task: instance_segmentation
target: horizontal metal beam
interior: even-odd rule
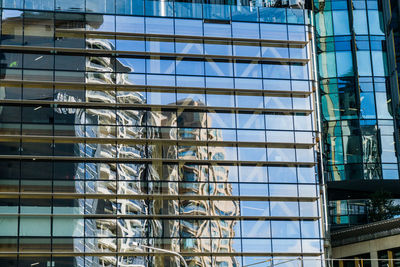
[[[116,158],[82,157],[60,156],[45,156],[23,155],[0,155],[0,160],[8,159],[9,160],[41,161],[63,161],[86,162],[111,163],[148,163],[152,164],[169,163],[197,164],[204,165],[211,165],[215,164],[228,165],[254,165],[277,166],[315,166],[318,162],[304,162],[282,161],[253,161],[231,160],[214,160],[192,159],[179,159],[157,158]]]
[[[151,139],[147,138],[143,139],[121,138],[96,138],[84,137],[62,136],[25,135],[0,135],[0,141],[8,141],[13,142],[17,141],[47,143],[51,142],[58,143],[79,143],[112,144],[137,144],[141,145],[158,144],[164,145],[166,144],[171,145],[194,146],[228,146],[251,147],[258,147],[262,146],[274,148],[278,148],[282,147],[287,148],[313,148],[317,143],[302,143],[262,142],[255,142],[233,141],[214,141],[192,140],[156,139]],[[2,132],[0,123],[0,133]]]
[[[222,195],[218,195],[180,194],[173,195],[171,194],[122,194],[120,193],[116,194],[94,193],[50,193],[28,192],[0,192],[0,199],[10,199],[14,198],[29,199],[102,199],[116,200],[117,199],[140,200],[205,200],[218,201],[231,200],[235,201],[239,200],[246,201],[282,201],[295,202],[299,201],[304,202],[313,202],[319,199],[316,197],[290,197],[268,196],[244,196]],[[177,181],[161,180],[159,181],[148,181],[151,182],[179,182]],[[114,181],[101,180],[98,182],[112,182]],[[118,181],[115,183],[123,182],[125,181]],[[186,184],[183,181],[182,184]],[[144,183],[141,181],[137,181],[139,182]]]
[[[5,79],[0,81],[0,86],[33,86],[41,88],[47,88],[51,86],[59,87],[57,89],[95,90],[108,91],[108,90],[125,91],[143,92],[145,90],[166,91],[170,90],[189,91],[200,91],[202,92],[207,91],[207,93],[218,94],[230,93],[235,92],[243,94],[261,93],[269,96],[306,97],[312,94],[312,91],[290,91],[274,90],[252,89],[219,88],[199,87],[168,86],[139,85],[123,84],[105,84],[69,82],[40,81],[26,80],[19,80]]]
[[[31,214],[27,214],[23,213],[19,214],[1,214],[2,217],[45,217],[60,218],[89,219],[109,220],[116,219],[141,219],[145,220],[150,219],[161,219],[184,220],[216,220],[214,219],[223,220],[269,220],[300,221],[304,220],[309,221],[315,221],[321,218],[316,216],[314,217],[308,216],[304,217],[294,216],[249,216],[231,215],[233,216],[225,215],[210,215],[199,213],[194,215],[182,214],[150,214],[146,215],[142,214]]]
[[[304,114],[309,114],[313,112],[313,110],[307,109],[282,109],[260,108],[255,107],[251,108],[239,107],[224,107],[212,106],[178,105],[171,104],[165,105],[141,104],[116,103],[94,102],[68,102],[56,101],[34,100],[0,100],[0,104],[4,104],[25,105],[42,105],[60,108],[66,107],[71,108],[106,108],[115,109],[119,108],[132,110],[130,109],[147,110],[178,110],[213,111],[229,111],[248,112],[271,113],[287,113],[291,114],[295,113]]]
[[[217,59],[250,61],[254,61],[268,63],[283,63],[290,64],[288,63],[306,64],[310,61],[309,59],[293,58],[281,58],[261,57],[239,56],[221,55],[199,54],[166,53],[161,52],[137,51],[108,50],[102,49],[84,49],[74,48],[52,47],[31,46],[9,45],[0,45],[0,49],[4,51],[23,51],[24,53],[33,52],[37,52],[53,54],[63,53],[64,54],[71,54],[75,55],[80,54],[87,56],[134,56],[157,57],[189,58],[202,59],[210,59],[208,60]]]
[[[106,256],[110,257],[127,256],[171,256],[167,253],[157,252],[138,252],[134,251],[130,252],[73,252],[75,251],[65,252],[47,251],[44,249],[42,250],[37,250],[14,252],[0,252],[0,257],[42,257],[64,257],[71,256],[69,257],[80,256]],[[245,252],[179,252],[182,256],[186,257],[203,256],[210,256],[215,257],[222,256],[226,257],[239,256],[253,256],[268,257],[272,256],[279,257],[292,257],[305,256],[303,257],[319,256],[323,253],[284,253],[262,252],[253,252],[249,253]]]
[[[258,38],[247,38],[225,37],[204,36],[194,35],[183,35],[165,34],[143,33],[130,33],[126,32],[104,31],[97,31],[81,29],[56,29],[54,33],[72,33],[81,35],[86,34],[90,36],[102,35],[103,36],[105,35],[119,37],[132,37],[155,38],[177,39],[190,40],[218,41],[225,42],[248,42],[252,43],[256,42],[264,44],[280,46],[299,47],[301,48],[306,46],[308,43],[307,41],[285,40],[278,40]]]

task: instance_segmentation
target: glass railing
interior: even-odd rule
[[[62,0],[56,0],[54,5],[48,5],[43,2],[53,2],[53,0],[5,0],[1,3],[3,8],[7,8],[33,10],[72,12],[80,12],[105,14],[128,15],[159,17],[168,17],[231,21],[261,22],[276,23],[282,23],[305,24],[309,23],[310,14],[310,10],[286,8],[262,7],[208,4],[166,1],[156,1],[144,0],[140,1],[136,0],[104,0],[105,4],[99,6],[96,0],[72,0],[68,1]]]

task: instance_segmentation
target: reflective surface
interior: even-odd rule
[[[395,120],[396,108],[392,100],[392,93],[397,96],[397,91],[390,83],[387,59],[386,42],[381,1],[314,1],[317,38],[319,51],[318,55],[322,112],[323,133],[325,144],[325,165],[328,172],[328,180],[336,182],[354,180],[399,180],[399,159],[395,149],[398,144],[398,126]],[[346,200],[332,198],[333,210],[341,208],[334,203]],[[333,226],[341,224],[340,220],[333,219]],[[359,224],[362,220],[356,219],[353,224]],[[351,218],[342,221],[345,226]],[[369,192],[365,192],[365,197],[368,198]]]
[[[3,9],[1,64],[3,68],[0,112],[1,190],[0,248],[12,262],[20,252],[31,252],[41,258],[19,257],[20,266],[39,262],[38,266],[46,266],[52,262],[57,266],[179,266],[179,259],[161,254],[148,253],[140,244],[145,244],[182,253],[189,266],[239,266],[254,263],[254,254],[264,258],[280,256],[319,256],[323,254],[317,161],[316,136],[311,52],[305,25],[237,22],[229,24],[208,23],[201,20],[187,20],[147,17],[129,17],[71,13],[34,12]],[[107,12],[115,6],[106,4],[98,12]],[[280,33],[266,37],[272,30]],[[316,260],[311,266],[321,266]]]

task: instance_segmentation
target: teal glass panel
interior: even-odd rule
[[[338,67],[337,68],[337,76],[340,77],[349,76],[353,76],[354,74],[353,70],[352,55],[351,51],[337,51],[336,54],[336,63]]]
[[[324,36],[332,36],[333,34],[332,11],[321,11],[317,13],[316,12],[315,17],[316,29],[319,36],[323,37]]]
[[[304,24],[305,22],[305,18],[304,14],[305,10],[301,9],[297,9],[289,8],[291,9],[287,9],[287,22],[289,23],[300,24]]]
[[[322,110],[322,114],[324,119],[329,121],[330,120],[335,120],[340,118],[340,112],[338,107],[337,106],[339,102],[339,98],[338,94],[327,94],[321,96]]]
[[[55,10],[59,11],[63,11],[80,12],[84,11],[85,4],[85,0],[56,0]]]
[[[376,102],[378,119],[391,119],[393,118],[389,109],[391,101],[389,103],[387,96],[388,95],[384,92],[376,92],[375,94],[376,98]]]
[[[384,35],[384,25],[382,15],[382,13],[377,10],[369,10],[368,13],[368,18],[370,33],[370,35]]]
[[[326,52],[318,55],[319,75],[323,78],[337,77],[336,76],[336,66],[335,53],[333,52]]]
[[[373,51],[371,52],[372,56],[372,63],[374,76],[386,76],[387,74],[387,62],[386,53],[381,51]]]
[[[65,218],[54,218],[53,221],[53,235],[56,236],[67,236],[71,237],[73,236],[80,237],[84,236],[84,223],[83,219],[75,219],[67,218],[63,217]]]
[[[23,6],[23,0],[3,0],[3,4],[2,7],[5,8],[21,8],[22,10]]]
[[[336,11],[332,11],[333,15],[333,17],[334,31],[335,35],[348,35],[350,34],[349,27],[349,22],[348,11],[346,10],[334,10]]]
[[[51,221],[50,217],[21,217],[20,220],[20,233],[19,231],[20,236],[50,236],[50,228]]]
[[[7,217],[4,216],[0,217],[0,236],[17,236],[18,232],[18,218],[16,217]]]
[[[196,35],[202,36],[203,34],[203,24],[201,20],[185,19],[175,19],[175,34],[178,35]],[[184,42],[181,43],[181,46],[185,47],[182,51],[189,51],[186,53],[192,53],[192,51],[186,49],[190,49],[193,46],[199,47],[201,43],[197,43],[193,44],[189,40],[188,43]],[[202,49],[198,49],[199,51],[197,52],[202,52]],[[176,48],[177,52],[182,50],[177,49]]]
[[[203,13],[204,19],[223,20],[230,20],[231,18],[230,6],[228,5],[222,5],[208,4],[204,4],[203,7]]]
[[[232,20],[235,21],[246,21],[257,22],[258,20],[258,9],[254,7],[244,6],[240,6],[232,5],[231,8],[232,16]]]
[[[260,21],[263,22],[283,23],[286,23],[286,9],[282,8],[266,8],[260,7],[259,10]]]
[[[116,2],[116,12],[117,14],[136,15],[143,15],[144,13],[144,1],[142,0],[119,0],[117,1]]]
[[[116,31],[119,32],[142,33],[144,33],[144,18],[140,17],[126,16],[117,16],[115,17],[116,27]],[[131,47],[130,51],[135,51]],[[118,44],[118,40],[117,38],[117,42]],[[130,49],[125,49],[128,50]]]
[[[103,13],[111,13],[111,14],[115,13],[115,0],[100,0],[102,1],[96,0],[86,0],[86,12]]]
[[[366,12],[365,10],[354,10],[353,13],[353,25],[355,33],[355,34],[359,35],[364,34],[368,34],[368,26]]]
[[[174,13],[175,17],[182,18],[202,18],[202,5],[201,3],[181,2],[175,2],[174,5]]]
[[[150,16],[170,17],[173,17],[173,2],[150,1],[149,1],[145,1],[145,15]]]
[[[393,136],[381,136],[381,143],[382,149],[381,158],[382,162],[389,163],[396,163],[397,161],[396,153],[395,151],[394,140]]]
[[[370,55],[370,51],[357,51],[357,62],[358,72],[359,76],[372,76],[371,62]]]
[[[383,168],[382,172],[383,176],[383,179],[389,179],[398,180],[399,178],[399,173],[398,169],[397,164],[382,164]]]
[[[360,96],[360,110],[361,114],[360,114],[362,119],[374,119],[376,118],[375,105],[374,94],[372,93],[361,93]]]
[[[53,10],[54,8],[54,0],[25,0],[25,9],[45,10]]]

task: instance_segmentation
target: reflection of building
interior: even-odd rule
[[[57,2],[56,12],[20,10],[3,2],[2,15],[1,63],[6,69],[2,72],[0,118],[0,197],[0,253],[0,266],[125,266],[180,266],[179,260],[169,255],[148,252],[139,246],[144,244],[179,252],[190,266],[239,266],[252,264],[270,259],[277,263],[280,257],[304,257],[320,264],[323,258],[321,200],[317,161],[319,149],[314,104],[313,49],[310,43],[309,13],[302,9],[285,9],[292,1],[269,1],[270,9],[263,4],[238,6],[204,5],[194,3],[146,1],[146,13],[136,14],[140,9],[131,10],[124,15],[119,0],[113,5],[103,7],[86,0],[87,14],[82,14],[78,4],[74,10]]]
[[[387,13],[388,3],[397,1],[340,1],[339,6],[333,1],[313,1],[315,5],[316,33],[319,65],[318,70],[320,81],[324,151],[324,164],[327,171],[328,198],[331,211],[331,225],[333,230],[360,224],[367,223],[367,204],[373,193],[380,190],[391,192],[393,198],[400,198],[398,139],[399,127],[397,118],[398,102],[397,75],[393,64],[394,52],[392,39],[394,35],[387,30],[394,24],[388,19],[384,19],[383,13]]]

